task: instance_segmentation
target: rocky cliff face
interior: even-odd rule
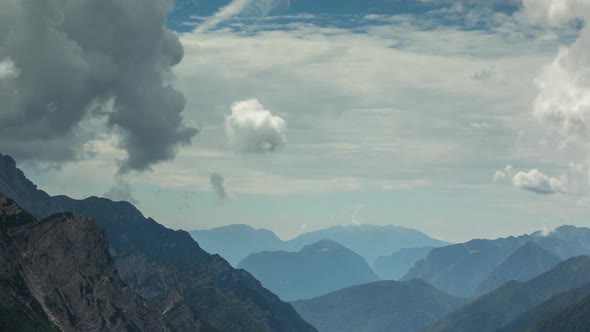
[[[82,200],[75,200],[65,196],[50,196],[36,188],[17,167],[12,158],[0,155],[0,192],[14,199],[34,215],[41,218],[54,213],[69,212],[93,218],[107,235],[109,248],[117,270],[123,281],[144,298],[155,304],[163,314],[165,319],[174,330],[191,330],[195,321],[201,320],[205,322],[201,329],[217,329],[223,331],[316,331],[313,327],[302,319],[289,304],[282,301],[275,295],[261,286],[259,282],[247,272],[234,269],[218,255],[209,255],[185,232],[168,229],[149,218],[145,218],[132,204],[125,202],[116,202],[106,199],[93,197]]]
[[[90,219],[66,213],[53,215],[40,222],[4,196],[0,196],[0,296],[3,300],[0,304],[0,319],[4,325],[14,330],[109,331],[170,331],[157,309],[138,295],[120,279],[108,250],[108,244],[104,232]]]

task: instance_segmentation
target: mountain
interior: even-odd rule
[[[487,332],[496,330],[506,326],[523,314],[555,295],[574,289],[590,282],[590,256],[579,256],[560,263],[552,269],[526,282],[510,281],[499,288],[475,300],[463,308],[444,317],[421,331],[428,332],[438,332],[447,331],[451,332],[470,331]]]
[[[497,332],[519,332],[532,329],[543,320],[549,319],[563,311],[576,306],[583,301],[590,301],[590,284],[586,284],[578,288],[562,293],[560,293],[543,302],[534,308],[525,313],[514,320],[501,329],[497,330]],[[572,331],[572,329],[553,329],[557,331]],[[590,317],[590,311],[584,317]]]
[[[70,214],[55,214],[41,221],[34,218],[5,196],[0,195],[0,299],[0,330],[27,331],[86,331],[95,330],[124,331],[170,331],[159,309],[139,296],[120,279],[108,250],[108,244],[104,232],[90,219]],[[195,320],[191,328],[198,331],[201,324]]]
[[[404,282],[390,281],[380,281],[346,288],[322,296],[307,300],[296,301],[292,303],[298,312],[322,332],[352,332],[359,331],[372,332],[389,331],[393,332],[414,331],[450,312],[462,306],[467,301],[443,293],[422,280],[413,280]]]
[[[379,256],[389,255],[393,252],[404,248],[421,247],[428,246],[432,247],[448,245],[446,242],[431,238],[427,235],[416,230],[395,226],[358,225],[336,226],[303,234],[289,241],[282,241],[272,231],[264,229],[255,229],[246,225],[231,225],[205,230],[196,230],[189,232],[202,248],[211,253],[216,253],[223,257],[234,266],[241,260],[250,254],[265,251],[277,251],[281,250],[294,252],[300,250],[305,246],[327,238],[343,245],[364,257],[368,262],[372,262]]]
[[[295,251],[300,249],[304,246],[314,243],[323,239],[329,239],[341,244],[364,257],[369,263],[373,263],[377,257],[388,255],[402,248],[423,247],[427,246],[438,247],[448,245],[449,243],[429,237],[429,236],[419,231],[398,226],[390,225],[386,226],[368,225],[365,224],[361,225],[336,226],[303,234],[287,242],[284,250],[291,251]]]
[[[516,237],[500,238],[495,240],[477,239],[462,243],[433,249],[424,260],[418,261],[415,265],[401,280],[409,280],[415,278],[423,279],[440,289],[450,294],[461,297],[474,297],[480,294],[478,288],[490,275],[497,268],[513,253],[527,242],[531,241],[537,244],[542,248],[552,253],[562,260],[577,256],[590,254],[590,229],[571,226],[562,226],[547,234],[539,232],[528,235],[523,235]]]
[[[551,332],[556,331],[579,332],[585,332],[590,331],[590,296],[583,300],[564,309],[559,313],[540,321],[526,330],[530,332]]]
[[[417,248],[406,248],[395,251],[391,255],[378,257],[373,265],[373,269],[380,278],[386,280],[398,280],[406,274],[415,264],[417,262],[425,258],[434,247],[419,247]]]
[[[293,300],[309,298],[350,286],[379,280],[362,256],[331,240],[322,240],[306,246],[298,252],[292,252],[280,251],[255,253],[250,255],[240,262],[237,266],[250,272],[266,287],[285,300]]]
[[[236,266],[238,262],[251,253],[263,251],[268,251],[279,250],[283,248],[283,241],[276,236],[272,231],[264,229],[255,229],[246,225],[230,225],[206,230],[194,230],[189,232],[191,236],[195,239],[203,249],[210,253],[218,254],[227,260],[232,266]]]
[[[0,192],[13,199],[37,217],[44,217],[53,213],[68,212],[94,218],[97,224],[107,235],[109,248],[117,271],[122,280],[142,297],[154,303],[161,311],[173,330],[189,330],[195,320],[201,320],[221,331],[314,331],[315,329],[301,318],[292,307],[267,290],[246,271],[233,269],[227,262],[217,255],[211,255],[200,248],[187,232],[168,229],[150,218],[146,218],[129,202],[114,202],[108,199],[93,197],[78,201],[65,196],[51,196],[37,189],[16,166],[12,158],[0,155]]]
[[[547,271],[552,268],[561,261],[557,256],[534,242],[529,241],[513,253],[493,271],[489,275],[486,280],[479,285],[476,291],[477,294],[484,294],[495,289],[510,280],[521,281],[527,281],[538,275]]]
[[[441,290],[453,295],[461,297],[470,297],[478,285],[483,282],[494,269],[498,266],[512,253],[526,242],[525,238],[510,237],[505,239],[489,240],[474,240],[461,244],[452,245],[431,250],[426,259],[418,262],[401,280],[408,280],[416,278],[420,278],[425,280]]]

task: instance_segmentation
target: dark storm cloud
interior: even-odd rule
[[[189,144],[197,130],[184,125],[182,115],[185,105],[184,96],[170,84],[174,78],[171,69],[183,58],[183,49],[176,34],[166,29],[166,16],[173,6],[173,0],[2,0],[0,4],[0,63],[4,64],[6,74],[0,76],[0,150],[21,158],[58,161],[73,159],[84,143],[95,137],[86,130],[80,135],[80,124],[101,117],[109,131],[120,135],[120,146],[128,155],[121,167],[122,171],[147,169],[153,164],[173,158],[179,146]]]
[[[221,200],[225,200],[227,197],[227,192],[224,183],[224,178],[221,174],[217,173],[214,173],[210,175],[210,182],[212,187],[218,196]]]

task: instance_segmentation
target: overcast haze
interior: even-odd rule
[[[414,228],[446,241],[460,241],[478,237],[492,238],[552,228],[562,224],[589,226],[590,92],[590,5],[587,0],[403,1],[316,2],[305,0],[166,1],[162,0],[102,1],[45,0],[42,11],[32,10],[33,1],[8,0],[0,3],[0,97],[4,103],[0,117],[0,152],[13,155],[32,180],[51,194],[66,194],[78,198],[95,195],[132,201],[147,215],[169,227],[190,230],[240,223],[271,229],[283,238],[338,224],[394,224]]]

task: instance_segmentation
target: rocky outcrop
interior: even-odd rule
[[[140,296],[120,279],[108,250],[108,244],[105,234],[91,219],[67,213],[56,214],[38,221],[5,196],[0,196],[0,217],[1,225],[0,238],[0,296],[3,300],[0,304],[0,319],[3,325],[18,330],[105,331],[170,331],[157,309]]]

